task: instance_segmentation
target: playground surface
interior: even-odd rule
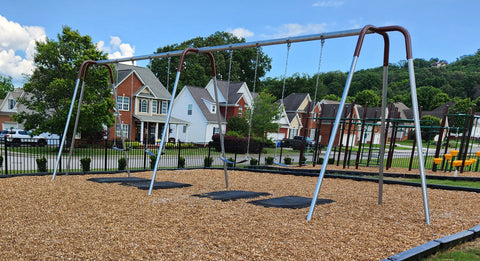
[[[230,189],[271,193],[271,195],[232,201],[213,200],[207,197],[198,197],[193,195],[225,190],[224,172],[220,170],[197,169],[193,170],[159,171],[157,175],[157,181],[166,181],[193,185],[171,189],[155,189],[150,197],[146,191],[130,185],[94,182],[88,179],[106,177],[125,177],[126,173],[111,175],[81,175],[59,176],[53,182],[50,176],[33,176],[0,179],[0,186],[3,192],[0,207],[0,257],[7,260],[30,259],[108,259],[123,260],[144,259],[169,260],[379,260],[399,253],[424,243],[468,229],[480,224],[477,193],[428,189],[432,226],[425,225],[421,188],[393,185],[384,185],[384,203],[378,206],[378,183],[325,178],[318,198],[331,200],[326,204],[318,205],[311,221],[306,221],[308,208],[295,209],[264,207],[248,203],[253,200],[289,196],[311,197],[317,181],[317,177],[306,177],[237,171],[229,171]],[[152,172],[131,173],[135,177],[150,179]]]

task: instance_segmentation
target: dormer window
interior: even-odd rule
[[[143,98],[140,102],[140,109],[139,111],[144,113],[148,113],[149,112],[148,107],[149,103],[148,100],[144,99]]]
[[[11,97],[8,101],[8,109],[10,110],[14,110],[16,103],[16,101],[12,98]]]

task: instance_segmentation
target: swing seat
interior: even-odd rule
[[[127,151],[130,149],[122,149],[115,146],[114,145],[113,149],[119,151]]]
[[[246,157],[236,162],[237,164],[242,163],[243,163],[247,162],[251,160],[251,159],[252,158],[247,155]]]
[[[146,153],[151,156],[155,156],[155,154],[150,151],[146,149],[144,150],[145,152]]]
[[[233,164],[235,163],[223,157],[220,157],[221,160],[229,164]]]
[[[144,150],[145,152],[146,153],[151,156],[156,156],[154,153],[146,149]],[[165,153],[166,152],[162,151],[161,155],[164,155]]]
[[[284,167],[288,167],[290,166],[277,162],[274,161],[273,163],[276,165]]]

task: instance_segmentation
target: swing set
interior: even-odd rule
[[[361,29],[351,30],[277,39],[254,42],[197,48],[188,48],[182,51],[176,51],[124,58],[95,61],[88,60],[81,65],[61,143],[52,178],[54,180],[63,149],[68,128],[80,83],[81,87],[75,124],[73,133],[76,133],[86,78],[89,66],[96,65],[105,66],[109,69],[112,89],[115,95],[112,69],[109,64],[114,63],[151,59],[180,56],[179,64],[173,88],[166,118],[152,176],[148,194],[151,195],[160,159],[168,131],[173,104],[185,56],[189,54],[203,54],[209,57],[211,65],[216,106],[219,108],[215,62],[212,52],[229,50],[231,56],[234,50],[249,48],[257,48],[257,58],[255,64],[255,73],[258,65],[258,52],[260,47],[283,44],[287,44],[287,55],[282,90],[281,106],[283,106],[283,100],[290,47],[292,43],[320,40],[324,41],[328,39],[358,36],[356,47],[354,53],[353,59],[338,109],[338,112],[343,112],[346,100],[365,35],[370,34],[380,34],[384,40],[383,81],[382,94],[381,127],[381,142],[379,162],[379,181],[378,204],[382,204],[383,190],[383,165],[385,150],[385,124],[388,72],[388,60],[390,46],[388,32],[399,32],[404,36],[409,75],[411,96],[414,116],[414,123],[421,181],[421,185],[426,223],[430,225],[430,218],[426,185],[425,169],[422,150],[422,144],[415,78],[410,36],[407,30],[399,26],[392,26],[376,27],[368,24]],[[224,171],[226,188],[229,188],[227,161],[225,155],[224,138],[220,110],[216,111],[220,137],[221,157]],[[307,220],[311,220],[328,163],[328,160],[324,160],[320,172],[309,210]],[[337,113],[324,158],[329,158],[340,123],[342,113]],[[74,147],[74,139],[73,137],[68,161],[69,163]],[[124,136],[122,138],[124,157],[128,160],[125,149]],[[71,165],[67,164],[67,174]],[[115,105],[118,113],[118,106],[115,100]],[[131,171],[127,168],[129,178]],[[282,164],[277,161],[277,165]]]

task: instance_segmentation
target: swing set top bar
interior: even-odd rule
[[[349,30],[333,32],[328,32],[319,34],[315,34],[303,36],[282,38],[277,39],[260,41],[244,43],[240,43],[225,45],[206,47],[197,48],[199,53],[204,53],[220,51],[241,49],[250,48],[273,45],[319,40],[326,39],[339,38],[359,35],[363,29],[352,29],[354,30]],[[179,56],[182,54],[183,50],[137,56],[113,59],[96,61],[96,64],[105,64],[123,62],[142,60],[161,58]],[[374,33],[374,30],[370,30],[366,33]]]

